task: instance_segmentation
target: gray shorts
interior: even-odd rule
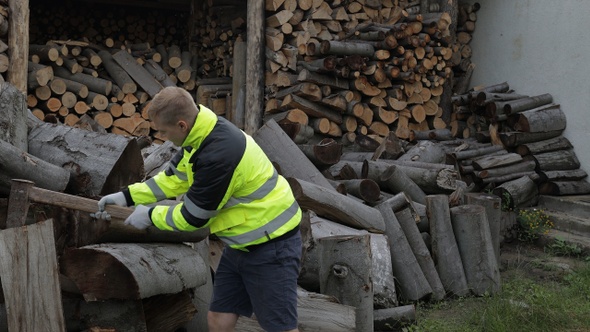
[[[214,290],[210,310],[214,312],[231,313],[249,317],[254,313],[261,327],[267,331],[283,331],[297,328],[297,287],[302,249],[301,233],[297,230],[293,235],[275,239],[271,242],[258,245],[247,252],[226,247],[223,254],[214,277]]]

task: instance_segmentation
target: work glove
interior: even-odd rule
[[[141,230],[145,229],[153,224],[149,215],[150,209],[149,207],[143,205],[139,205],[135,207],[134,212],[125,220],[124,225],[130,225],[136,228]]]
[[[105,207],[107,204],[112,205],[116,205],[126,207],[127,205],[127,201],[123,192],[118,192],[111,194],[107,195],[101,198],[98,203],[98,210],[93,216],[98,219],[110,220],[112,216],[105,211]]]

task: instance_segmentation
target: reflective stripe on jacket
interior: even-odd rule
[[[184,201],[174,206],[157,206],[152,209],[151,216],[153,222],[159,229],[173,231],[193,231],[198,228],[207,227],[229,246],[238,249],[250,245],[262,243],[279,236],[293,229],[300,223],[301,211],[285,178],[278,174],[270,161],[255,141],[224,118],[219,118],[210,110],[200,104],[200,110],[194,125],[179,152],[170,162],[166,169],[147,181],[131,185],[127,188],[134,204],[147,204],[185,194]]]

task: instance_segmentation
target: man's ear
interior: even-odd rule
[[[184,131],[188,130],[188,123],[184,120],[179,120],[178,123],[179,126],[182,131]]]

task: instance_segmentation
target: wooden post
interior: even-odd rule
[[[245,101],[245,116],[244,129],[247,134],[253,134],[262,124],[262,118],[264,107],[264,69],[265,57],[264,52],[265,42],[265,1],[261,0],[250,0],[247,5],[247,54],[246,81],[248,82]]]
[[[12,183],[9,201],[7,225],[12,228],[0,231],[0,275],[7,311],[8,331],[38,331],[42,330],[59,331],[65,331],[65,327],[55,245],[53,221],[51,219],[33,225],[25,226],[25,221],[28,210],[28,194],[34,184],[30,181],[16,180]]]
[[[8,49],[10,61],[10,65],[8,69],[8,82],[12,84],[25,95],[27,94],[27,86],[28,70],[27,70],[29,54],[28,55],[29,39],[29,0],[9,0],[8,3],[10,11],[8,34]]]
[[[320,289],[322,294],[335,296],[343,304],[356,307],[356,331],[373,331],[373,287],[371,277],[371,258],[370,235],[359,235],[332,236],[319,239],[320,249]]]
[[[237,126],[242,129],[244,128],[244,115],[245,109],[244,100],[245,90],[247,89],[246,78],[247,71],[246,67],[247,57],[247,44],[242,41],[234,43],[233,64],[232,88],[231,111],[226,113],[226,118]]]

